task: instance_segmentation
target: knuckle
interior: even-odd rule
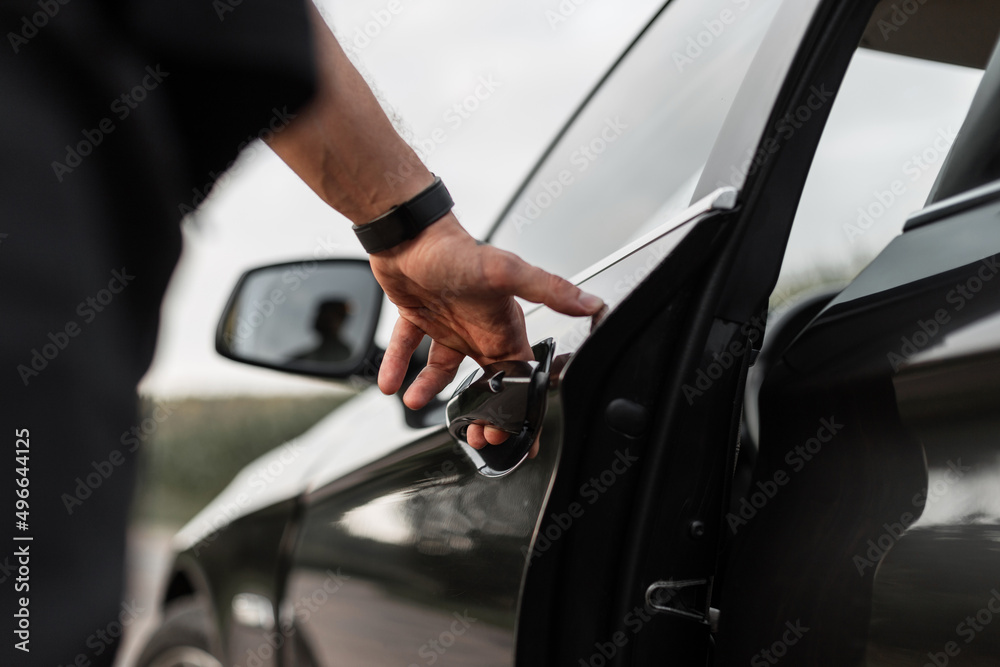
[[[493,255],[483,262],[482,271],[483,284],[490,290],[505,293],[512,291],[518,282],[519,272],[517,262],[507,255]]]
[[[550,292],[562,295],[567,295],[576,290],[576,287],[566,280],[554,274],[546,274],[547,278],[548,288]]]

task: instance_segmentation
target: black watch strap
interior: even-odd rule
[[[439,177],[435,177],[433,184],[406,202],[394,207],[384,214],[364,225],[354,225],[353,229],[365,250],[370,254],[386,250],[415,237],[424,229],[447,214],[454,207],[454,202],[450,194]]]

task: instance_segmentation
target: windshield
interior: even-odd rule
[[[515,252],[532,263],[563,276],[574,275],[686,208],[736,93],[781,0],[673,0],[581,112],[504,217],[490,241],[496,246]]]

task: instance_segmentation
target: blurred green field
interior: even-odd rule
[[[354,395],[345,393],[301,396],[159,399],[145,397],[142,402],[142,418],[151,417],[159,405],[163,408],[158,413],[162,420],[140,447],[140,471],[133,508],[133,521],[174,525],[183,524],[219,493],[246,464],[275,447],[299,435]]]
[[[768,308],[771,313],[782,311],[795,303],[816,293],[832,290],[839,291],[854,279],[873,257],[859,254],[848,264],[818,263],[806,271],[799,271],[794,274],[781,278],[770,296]]]

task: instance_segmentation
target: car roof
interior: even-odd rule
[[[982,69],[986,67],[1000,32],[1000,4],[992,0],[950,0],[946,2],[929,2],[925,0],[881,0],[877,6],[861,41],[860,47],[895,54]]]

